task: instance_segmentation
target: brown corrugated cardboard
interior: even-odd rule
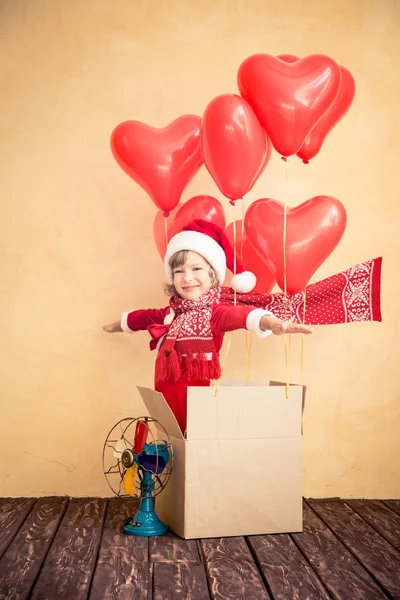
[[[174,453],[174,464],[170,482],[157,500],[157,512],[175,533],[185,538],[216,537],[302,531],[302,525],[302,439],[301,435],[302,391],[300,387],[291,387],[289,398],[285,398],[285,387],[254,386],[249,382],[222,382],[218,387],[194,387],[188,389],[187,439],[183,438],[174,416],[162,395],[147,388],[138,388],[151,416],[159,420],[171,437]]]

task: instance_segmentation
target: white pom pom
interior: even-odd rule
[[[232,278],[231,283],[231,288],[235,290],[239,293],[247,293],[253,290],[255,286],[257,281],[256,276],[252,272],[248,271],[244,271],[244,272],[237,274]]]

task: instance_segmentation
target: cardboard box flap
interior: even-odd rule
[[[183,435],[174,415],[162,394],[149,388],[137,386],[137,388],[140,394],[151,417],[157,420],[165,429],[169,435],[180,439],[184,439]]]
[[[263,439],[301,437],[301,415],[302,389],[296,386],[291,387],[289,398],[286,398],[284,387],[278,387],[262,386],[258,387],[248,386],[220,386],[219,388],[207,387],[188,387],[187,416],[187,436],[188,440],[227,439]]]
[[[263,381],[253,380],[220,380],[219,385],[222,386],[238,386],[242,387],[245,386],[262,386],[266,385]],[[218,381],[213,380],[212,382],[212,386],[214,387],[218,387]]]

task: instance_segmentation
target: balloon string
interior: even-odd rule
[[[235,213],[235,204],[233,204],[233,210],[232,208],[233,214],[233,239],[234,261],[234,271],[233,275],[235,276],[236,275],[237,265],[237,248],[236,250],[237,236],[236,222]],[[234,289],[234,306],[236,306],[237,302],[237,298],[236,289]]]
[[[246,351],[245,360],[246,378],[247,382],[250,378],[250,360],[252,344],[252,332],[245,330],[245,341]],[[244,234],[245,212],[245,201],[242,197],[242,208],[241,231],[240,254],[241,259],[243,262],[243,252]]]
[[[240,257],[242,261],[243,259],[243,251],[244,233],[244,229],[245,209],[245,202],[243,198],[242,200],[242,215],[241,232],[241,236],[240,253]]]
[[[164,218],[164,222],[165,238],[165,253],[168,245],[168,220],[167,222],[168,217],[165,216]]]
[[[284,295],[285,317],[285,323],[287,323],[287,274],[286,251],[287,227],[287,214],[288,192],[288,164],[287,159],[284,161],[285,165],[285,193],[284,212],[283,235],[283,259],[284,281]],[[285,334],[284,346],[286,371],[286,399],[289,395],[290,367],[290,336]]]
[[[306,169],[305,174],[306,172],[305,179],[305,200],[308,200],[309,198],[309,165],[306,165]]]
[[[232,340],[233,332],[230,332],[226,348],[222,362],[221,367],[221,374],[219,379],[218,380],[216,388],[215,387],[214,397],[217,396],[219,389],[221,380],[225,366],[228,354],[231,344]]]
[[[301,347],[300,371],[300,380],[302,386],[303,384],[303,366],[304,362],[305,342],[305,336],[306,335],[302,334]],[[306,310],[306,288],[303,293],[303,317],[302,321],[303,325],[305,324]]]
[[[214,394],[215,397],[218,393],[222,376],[229,351],[231,345],[233,332],[230,332],[226,348],[222,362],[221,367],[221,374],[216,387]],[[233,203],[233,246],[234,256],[233,275],[236,275],[236,229],[235,210],[235,206]],[[236,290],[234,290],[234,304],[236,307],[237,301],[236,294]]]
[[[252,332],[247,331],[245,332],[246,338],[246,380],[250,380],[250,361],[252,342]]]
[[[302,334],[301,344],[300,367],[300,382],[303,386],[303,373],[305,350],[305,336],[306,335]],[[309,166],[307,163],[305,171],[305,201],[309,200]],[[303,315],[302,324],[305,325],[306,311],[306,288],[303,293]]]

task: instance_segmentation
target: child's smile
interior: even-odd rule
[[[174,269],[173,275],[174,277],[173,282],[176,290],[181,297],[185,299],[190,299],[194,300],[210,290],[212,284],[210,276],[210,264],[200,255],[193,251],[189,251],[187,255],[186,263]]]

